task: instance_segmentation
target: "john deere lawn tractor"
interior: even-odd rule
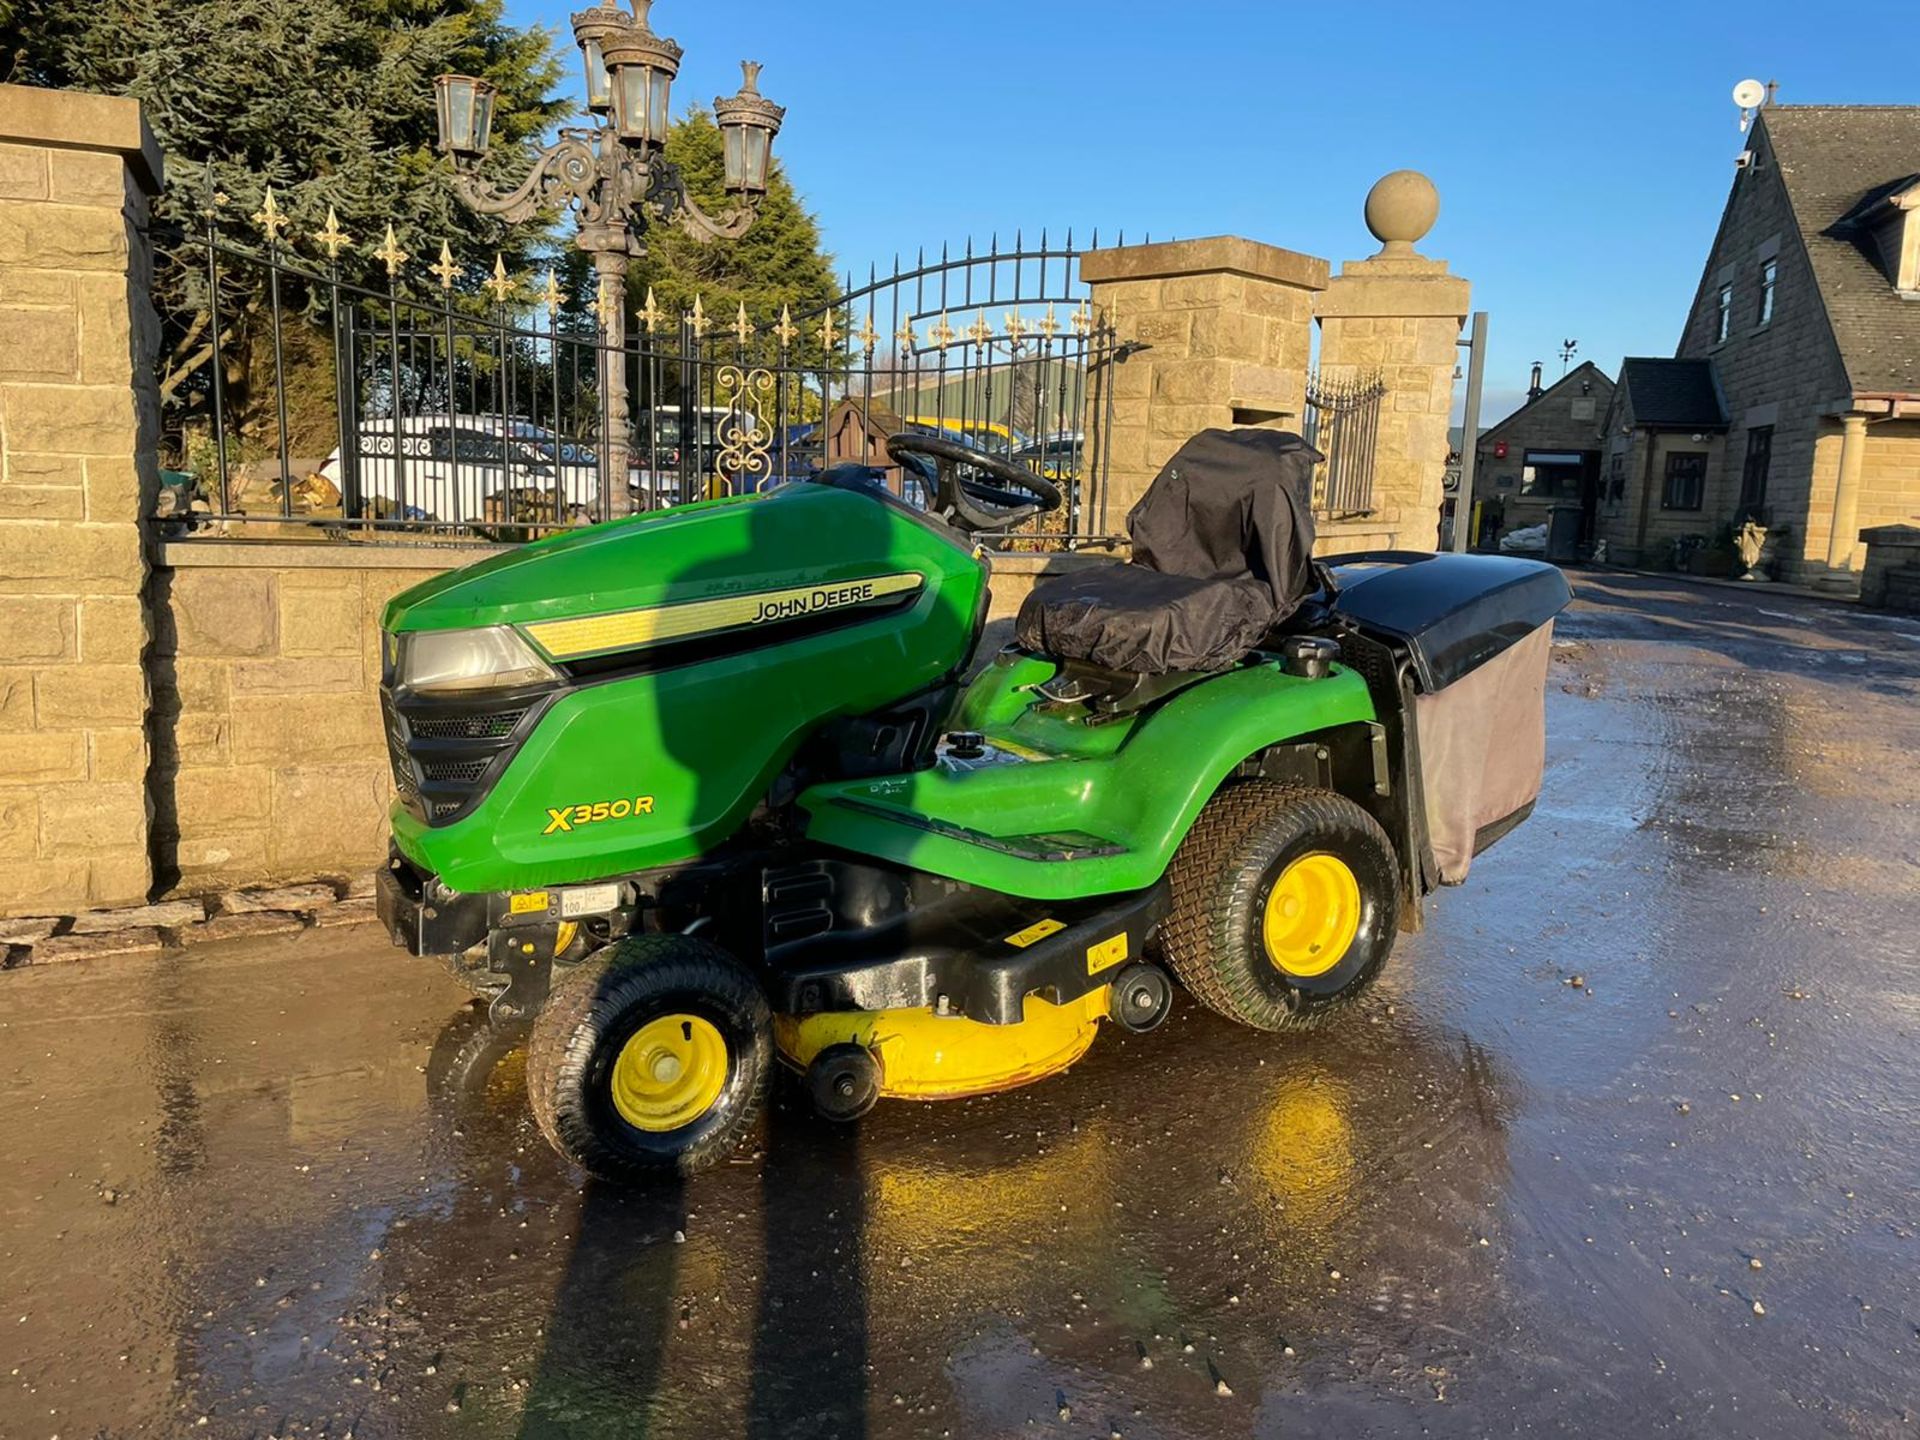
[[[1424,898],[1529,814],[1542,776],[1548,634],[1570,592],[1557,569],[1521,559],[1390,552],[1312,560],[1312,450],[1297,435],[1251,429],[1205,431],[1180,449],[1130,516],[1131,561],[1084,565],[1038,586],[1020,609],[1013,645],[981,657],[992,543],[1060,498],[1050,480],[944,436],[895,435],[889,454],[932,479],[929,510],[895,499],[876,470],[848,464],[761,495],[691,505],[547,539],[433,580],[396,598],[385,615],[383,703],[398,796],[379,909],[397,944],[442,961],[490,998],[496,1022],[531,1024],[527,1071],[532,1110],[554,1146],[594,1175],[622,1180],[717,1162],[750,1130],[776,1063],[794,1070],[823,1114],[853,1120],[883,1097],[944,1098],[1001,1090],[1054,1074],[1084,1054],[1102,1021],[1145,1032],[1165,1018],[1179,985],[1204,1005],[1257,1030],[1282,1031],[1326,1018],[1375,979],[1398,931],[1419,928]]]

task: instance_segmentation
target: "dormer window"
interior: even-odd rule
[[[1920,298],[1920,176],[1912,176],[1874,193],[1840,222],[1841,226],[1862,234],[1894,289],[1907,298]]]
[[[1777,260],[1770,258],[1760,264],[1760,287],[1757,326],[1766,327],[1773,319],[1777,276]]]

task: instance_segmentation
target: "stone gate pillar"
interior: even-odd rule
[[[148,201],[159,189],[162,159],[137,103],[129,99],[0,85],[0,524],[0,916],[53,913],[144,900],[149,889],[145,648],[148,636],[142,520],[156,487],[158,402],[152,374],[159,328],[149,297]]]
[[[1396,532],[1398,546],[1411,549],[1436,549],[1443,492],[1454,369],[1461,359],[1456,343],[1469,310],[1470,283],[1448,273],[1447,262],[1422,256],[1414,247],[1436,220],[1440,201],[1431,181],[1417,172],[1402,170],[1379,180],[1367,196],[1364,219],[1382,249],[1369,259],[1346,262],[1318,298],[1315,312],[1321,328],[1318,370],[1326,377],[1346,379],[1378,371],[1385,384],[1374,469],[1374,520]]]
[[[1303,410],[1314,295],[1328,284],[1327,261],[1247,239],[1226,236],[1092,251],[1080,256],[1080,277],[1090,288],[1093,311],[1113,327],[1116,349],[1139,348],[1089,377],[1087,434],[1096,437],[1091,463],[1097,474],[1105,464],[1105,497],[1096,495],[1086,527],[1124,534],[1126,515],[1179,445],[1199,430],[1215,426],[1264,425],[1298,428]]]

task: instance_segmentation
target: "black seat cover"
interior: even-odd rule
[[[1026,649],[1119,670],[1158,674],[1187,670],[1220,671],[1235,664],[1312,589],[1312,468],[1321,456],[1295,433],[1261,429],[1210,429],[1190,438],[1164,467],[1127,519],[1134,551],[1131,563],[1090,568],[1038,585],[1023,604],[1016,622],[1016,639]]]

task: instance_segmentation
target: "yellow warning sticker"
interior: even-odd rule
[[[509,909],[511,914],[518,915],[538,912],[543,913],[549,909],[549,897],[546,891],[516,893],[510,897]]]
[[[1088,975],[1095,975],[1128,959],[1128,936],[1123,932],[1089,948],[1086,953]]]
[[[1042,939],[1059,932],[1065,928],[1064,922],[1049,918],[1041,920],[1007,937],[1004,943],[1020,948],[1025,948]]]

